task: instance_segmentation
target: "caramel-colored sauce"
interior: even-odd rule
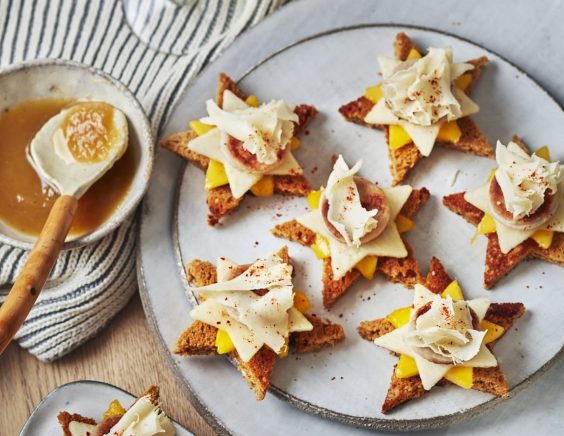
[[[76,104],[72,107],[66,115],[61,127],[69,149],[74,158],[79,162],[92,163],[106,160],[113,143],[116,139],[117,133],[115,132],[113,120],[114,111],[112,106],[108,104],[100,102],[88,102]]]
[[[43,124],[63,109],[72,105],[72,101],[57,99],[44,99],[21,103],[6,110],[0,114],[0,219],[12,228],[32,236],[37,236],[41,230],[53,203],[59,195],[49,187],[44,185],[28,161],[26,154],[26,149]],[[93,185],[80,200],[70,233],[74,237],[91,232],[109,218],[128,192],[135,173],[138,157],[132,147],[128,147],[125,153],[104,176]]]

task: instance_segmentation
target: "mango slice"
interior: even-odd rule
[[[296,150],[301,147],[301,142],[299,138],[295,137],[292,137],[290,141],[290,150],[292,151]]]
[[[464,300],[464,298],[463,293],[459,284],[456,279],[447,286],[441,294],[442,299],[447,297],[447,295],[451,297],[453,301],[459,301]]]
[[[190,121],[189,124],[190,129],[194,131],[198,136],[200,136],[206,133],[215,128],[215,126],[213,125],[202,123],[201,121],[195,120],[194,121]]]
[[[389,314],[386,318],[395,328],[401,327],[409,322],[411,310],[411,306],[407,306],[409,307],[405,307],[397,309],[393,312]]]
[[[255,107],[255,108],[260,106],[260,102],[258,98],[254,95],[250,95],[245,101],[248,106]]]
[[[492,182],[490,181],[494,178],[497,168],[493,168],[490,172],[490,173],[488,177],[488,182]]]
[[[495,221],[492,216],[488,214],[484,214],[484,215],[477,228],[479,234],[487,234],[492,233],[496,231],[496,225]]]
[[[534,154],[549,162],[552,162],[551,157],[550,151],[548,146],[544,146],[540,148],[534,153]]]
[[[422,57],[421,53],[420,53],[414,48],[412,48],[409,53],[407,57],[407,60],[416,59],[418,59]]]
[[[289,352],[289,339],[290,338],[286,337],[285,345],[283,345],[279,352],[277,354],[280,358],[284,358],[288,356]]]
[[[534,239],[541,248],[546,249],[550,248],[550,247],[552,243],[554,232],[549,230],[537,230],[531,237]]]
[[[468,88],[472,81],[472,74],[470,73],[464,73],[455,80],[455,83],[456,87],[465,92],[467,88]]]
[[[364,258],[355,265],[355,268],[360,272],[362,276],[368,280],[371,280],[374,276],[376,270],[378,258],[372,255],[369,255]]]
[[[311,245],[311,248],[319,259],[324,259],[330,257],[331,253],[330,254],[330,249],[328,241],[322,236],[316,233],[315,243]]]
[[[415,360],[409,356],[401,354],[398,362],[395,368],[395,376],[398,378],[407,378],[415,376],[419,374],[419,372]]]
[[[389,125],[389,145],[392,150],[396,150],[412,142],[411,138],[405,130],[401,126],[397,125]]]
[[[305,313],[309,311],[312,305],[310,301],[306,295],[302,292],[294,289],[294,295],[293,300],[294,306],[296,309],[302,313]]]
[[[225,354],[230,352],[235,349],[234,345],[226,331],[221,329],[218,329],[215,342],[217,349],[218,354]]]
[[[453,143],[457,143],[462,135],[461,131],[456,120],[452,120],[454,121],[447,122],[442,125],[439,131],[437,138],[439,140],[451,142]]]
[[[229,183],[225,170],[224,165],[220,162],[214,160],[210,160],[206,171],[205,180],[205,189],[209,190]]]
[[[415,228],[416,226],[415,222],[403,215],[399,214],[396,218],[395,222],[399,233],[404,233],[409,231]]]
[[[486,334],[483,341],[485,345],[486,344],[490,343],[496,340],[504,334],[505,329],[501,326],[486,320],[483,320],[480,324],[480,330],[487,330]]]
[[[323,189],[318,189],[320,190],[314,190],[310,191],[307,197],[307,199],[309,206],[313,209],[318,209],[319,207],[320,197],[322,193]]]
[[[113,400],[109,405],[106,411],[104,412],[103,416],[103,420],[105,420],[111,417],[116,416],[120,416],[124,414],[125,414],[126,410],[120,403],[118,400]]]
[[[250,190],[255,196],[262,197],[267,197],[273,195],[274,191],[274,179],[272,175],[264,175],[256,184],[252,186]]]
[[[466,389],[470,389],[473,385],[473,367],[455,366],[450,369],[445,375],[444,378],[453,383],[461,387]]]
[[[366,88],[364,95],[370,101],[375,104],[382,98],[381,85],[379,84],[374,86]]]

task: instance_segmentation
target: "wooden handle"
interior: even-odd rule
[[[0,354],[4,351],[28,315],[47,279],[63,246],[66,237],[70,229],[78,204],[78,200],[71,196],[65,195],[58,198],[53,205],[42,230],[29,256],[4,303],[0,307]]]

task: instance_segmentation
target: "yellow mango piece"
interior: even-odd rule
[[[421,53],[414,48],[412,48],[409,53],[407,57],[407,60],[416,59],[418,59],[422,57]]]
[[[252,186],[250,190],[255,196],[262,197],[267,197],[273,195],[274,191],[274,179],[272,175],[264,175],[256,184]]]
[[[290,150],[292,151],[296,150],[301,147],[301,142],[299,138],[295,137],[292,137],[290,141]]]
[[[319,259],[324,259],[330,257],[330,249],[328,241],[322,236],[316,233],[315,243],[311,245],[311,248]]]
[[[401,126],[397,125],[389,125],[389,145],[392,150],[396,150],[412,142],[411,138],[405,130]]]
[[[451,297],[453,301],[459,301],[464,300],[464,298],[463,293],[459,284],[456,279],[447,286],[441,294],[442,299],[447,297],[447,295]]]
[[[534,153],[534,154],[543,159],[544,159],[549,162],[552,162],[549,148],[547,147],[549,146],[544,146],[540,148]]]
[[[364,95],[370,101],[375,104],[382,98],[381,85],[379,84],[374,86],[366,88]]]
[[[485,345],[486,344],[490,343],[496,340],[503,335],[505,329],[501,326],[486,320],[483,320],[480,324],[480,330],[487,330],[486,334],[483,341]]]
[[[455,366],[450,369],[445,375],[444,378],[453,383],[461,387],[466,389],[470,389],[473,385],[473,367]]]
[[[454,143],[458,142],[462,134],[457,122],[454,120],[449,122],[444,123],[441,127],[438,134],[437,139]]]
[[[479,234],[487,234],[492,233],[496,231],[496,225],[495,221],[492,216],[488,214],[484,214],[484,215],[477,228]]]
[[[218,354],[225,354],[230,352],[235,349],[234,345],[226,331],[219,328],[216,335],[215,344]]]
[[[286,339],[286,344],[283,346],[282,347],[278,353],[277,353],[280,358],[286,358],[289,352],[288,339]]]
[[[409,322],[411,310],[411,306],[407,306],[409,307],[405,307],[397,309],[393,312],[389,314],[386,318],[395,328],[401,327]]]
[[[410,219],[403,215],[399,214],[396,218],[395,222],[399,233],[404,233],[409,231],[415,228],[416,224]]]
[[[258,98],[254,95],[250,95],[245,101],[248,106],[255,107],[255,108],[260,106],[260,102]]]
[[[209,190],[229,183],[225,170],[224,165],[220,162],[210,159],[206,172],[205,179],[205,189]]]
[[[216,126],[208,124],[206,124],[200,121],[196,120],[192,121],[190,121],[189,124],[190,129],[194,131],[198,136],[200,136],[208,132],[216,127]]]
[[[415,360],[409,356],[402,354],[401,353],[398,363],[395,368],[395,376],[398,378],[407,378],[415,376],[419,374],[419,372]]]
[[[294,290],[294,295],[293,299],[294,307],[299,311],[302,313],[305,313],[309,311],[312,305],[306,294],[298,290]]]
[[[109,405],[106,411],[104,412],[103,416],[103,420],[105,420],[111,417],[116,416],[120,416],[124,414],[125,414],[126,410],[120,403],[118,400],[113,400]]]
[[[320,197],[323,191],[323,189],[318,189],[320,190],[314,190],[310,191],[307,197],[307,199],[309,206],[313,209],[318,209],[319,207]]]
[[[468,88],[472,81],[472,74],[470,73],[465,73],[458,77],[455,81],[455,83],[456,87],[463,91],[464,91]]]
[[[369,280],[372,279],[376,271],[377,264],[378,258],[372,255],[369,255],[364,258],[355,265],[355,267],[361,274],[365,278]]]
[[[497,168],[493,168],[490,172],[489,176],[488,177],[488,182],[492,182],[490,181],[493,180],[494,177],[496,172]]]
[[[551,244],[552,244],[553,236],[554,232],[549,230],[537,230],[531,237],[534,239],[541,248],[546,249],[550,248]]]

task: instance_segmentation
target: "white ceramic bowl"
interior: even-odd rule
[[[136,170],[129,191],[108,219],[95,229],[84,235],[68,236],[63,249],[80,247],[93,242],[107,235],[121,224],[135,209],[146,191],[152,170],[154,138],[150,124],[140,104],[133,94],[121,83],[98,69],[67,60],[48,60],[30,61],[16,64],[0,70],[0,111],[24,101],[48,98],[70,98],[77,99],[84,98],[108,102],[125,113],[128,119],[129,135],[129,147],[135,148]],[[17,231],[6,224],[0,221],[0,242],[30,250],[36,238]]]

